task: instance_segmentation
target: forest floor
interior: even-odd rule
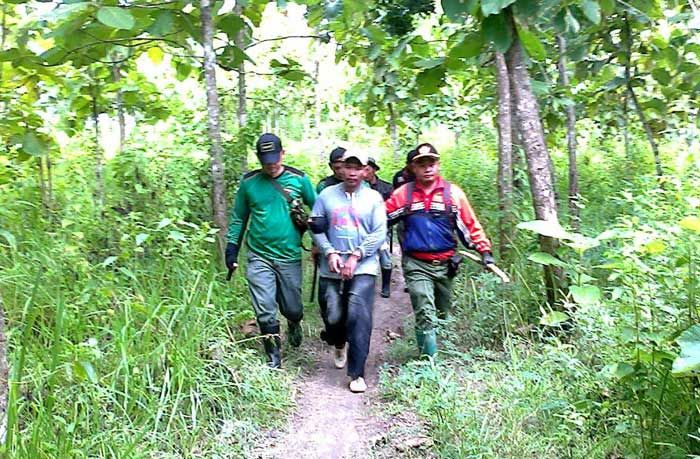
[[[374,306],[372,338],[365,372],[368,389],[364,394],[351,393],[348,387],[349,379],[345,369],[336,369],[333,364],[332,348],[313,336],[305,341],[299,352],[310,364],[302,368],[296,380],[296,409],[291,413],[285,429],[267,432],[260,444],[255,447],[254,456],[261,459],[301,457],[315,459],[328,459],[410,457],[432,457],[429,451],[431,441],[425,431],[425,427],[415,414],[407,412],[388,414],[388,406],[380,397],[380,371],[385,364],[397,364],[391,361],[389,350],[392,340],[407,338],[403,323],[412,313],[408,295],[404,291],[403,277],[399,268],[394,268],[391,298],[382,298],[377,290]],[[381,286],[377,277],[377,289]]]

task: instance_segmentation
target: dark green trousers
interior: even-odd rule
[[[451,308],[451,298],[452,280],[447,275],[447,265],[440,265],[436,266],[407,256],[403,261],[404,276],[407,284],[415,318],[416,330],[422,332],[434,330],[437,325],[438,318],[446,318]]]

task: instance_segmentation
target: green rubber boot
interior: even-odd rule
[[[433,330],[422,331],[416,330],[416,340],[420,354],[423,355],[433,356],[436,354],[437,350],[436,332]]]

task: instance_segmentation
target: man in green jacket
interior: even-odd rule
[[[257,155],[262,167],[243,176],[231,215],[227,239],[226,264],[230,271],[238,268],[237,257],[247,228],[246,242],[248,247],[246,276],[253,305],[269,364],[273,368],[281,368],[280,337],[280,326],[277,317],[277,309],[288,321],[288,343],[295,347],[301,345],[302,336],[300,322],[303,316],[303,305],[301,295],[302,276],[301,261],[301,235],[290,218],[290,205],[283,191],[293,200],[300,200],[309,207],[313,206],[316,196],[310,180],[302,171],[282,164],[284,152],[280,139],[273,134],[266,133],[259,138],[256,145]]]

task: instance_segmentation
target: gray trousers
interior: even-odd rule
[[[279,326],[277,315],[278,308],[282,315],[290,321],[297,322],[303,318],[303,304],[301,294],[302,276],[301,261],[291,262],[282,262],[265,259],[249,250],[248,257],[246,276],[254,310],[258,324],[262,332]]]

